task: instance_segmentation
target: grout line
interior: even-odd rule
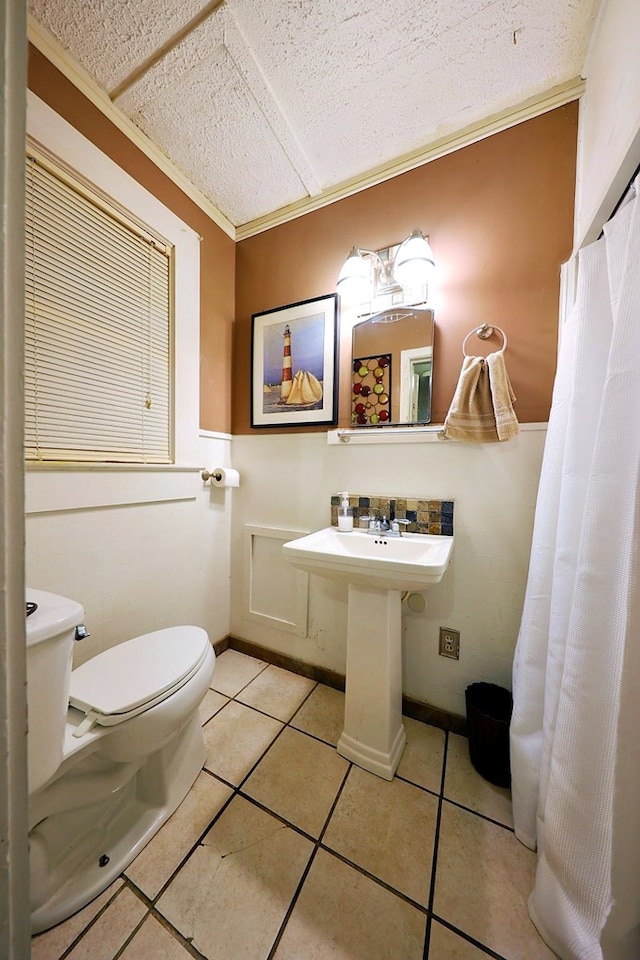
[[[445,744],[439,801],[434,842],[431,886],[428,910],[428,915],[423,956],[423,960],[428,960],[429,956],[432,925],[434,920],[436,920],[462,939],[472,944],[495,960],[506,960],[502,956],[434,913],[433,907],[435,896],[440,833],[443,807],[446,802],[499,826],[506,826],[482,814],[454,801],[450,801],[445,795],[446,772],[447,768],[449,741],[449,732],[447,731],[445,737]]]
[[[296,708],[294,712],[287,722],[290,723],[297,715],[300,711],[302,707],[306,704],[310,697],[312,693],[316,690],[319,685],[319,681],[314,681],[311,688],[300,703]],[[293,675],[300,676],[295,674]]]
[[[508,832],[515,835],[514,827],[510,826],[479,811],[473,809],[460,802],[451,799],[447,797],[443,796],[443,801],[462,810],[480,818],[492,824],[500,827],[504,829]]]
[[[440,797],[440,793],[427,787],[422,784],[417,783],[404,776],[400,775],[396,772],[394,779],[416,788],[429,795],[437,799]]]
[[[386,881],[368,871],[367,869],[352,861],[338,851],[324,844],[319,844],[320,848],[325,852],[331,855],[395,896],[423,914],[428,914],[428,908],[411,898],[406,894],[391,885]]]
[[[318,846],[322,845],[322,842],[330,821],[343,792],[348,778],[354,765],[349,761],[341,784],[337,791],[323,826],[318,837],[317,842]]]
[[[314,848],[289,905],[267,958],[267,960],[273,960],[274,956],[299,897],[318,852],[321,847],[321,842],[345,785],[352,766],[350,763],[346,770],[341,784],[338,789],[317,840],[314,841]]]
[[[212,818],[185,855],[180,861],[157,893],[154,898],[149,898],[135,883],[135,882],[124,873],[120,876],[139,894],[140,898],[146,900],[154,909],[156,903],[163,895],[167,888],[195,851],[202,843],[206,835],[228,807],[235,796],[235,787],[218,777],[215,777],[226,786],[230,786],[232,790],[231,794]],[[215,776],[208,771],[205,771],[208,775]]]
[[[131,942],[144,923],[150,915],[150,906],[147,898],[140,897],[144,903],[147,911],[128,936],[120,947],[113,956],[112,960],[118,960],[118,959]],[[132,890],[133,896],[140,896],[136,890]]]
[[[157,908],[153,907],[148,916],[152,917],[163,926],[163,927],[181,946],[188,953],[196,960],[208,960],[208,958],[197,949],[190,940],[186,938],[161,914]]]
[[[430,943],[436,880],[438,851],[446,775],[449,740],[449,732],[445,731],[445,737],[440,787],[433,844],[432,864],[427,919],[423,952],[423,960],[428,960],[430,949]]]
[[[306,880],[316,856],[318,847],[314,846],[304,870],[291,900],[285,914],[281,924],[267,956],[266,960],[273,960],[287,925],[292,914],[304,884]]]
[[[238,705],[254,711],[262,716],[266,717],[271,720],[287,725],[290,723],[290,720],[284,720],[280,717],[277,717],[269,713],[265,710],[241,700],[234,698],[233,699]]]
[[[337,744],[331,741],[326,740],[319,736],[310,732],[294,726],[291,722],[287,725],[290,726],[293,731],[300,733],[310,738],[335,750],[337,750]]]
[[[112,882],[116,883],[120,878],[123,882],[119,888],[109,899],[66,948],[59,955],[58,960],[64,960],[75,948],[79,942],[111,905],[119,894],[126,888],[126,879],[121,875]],[[35,937],[44,936],[58,925],[56,925],[39,934]]]
[[[436,914],[433,914],[433,919],[437,920],[440,924],[466,942],[468,942],[494,960],[509,960],[494,950],[453,925]]]
[[[284,817],[265,805],[260,801],[250,795],[238,790],[237,795],[254,806],[280,822],[286,827],[292,830],[299,835],[312,844],[317,845],[317,839],[302,828]]]
[[[230,695],[212,686],[208,687],[215,692],[230,699],[234,699],[241,693],[255,680],[270,666],[269,662],[256,657],[252,657],[239,651],[232,651],[243,657],[249,658],[253,660],[257,663],[262,663],[263,665],[261,669],[248,681],[232,695]],[[222,657],[223,653],[232,648],[228,648],[218,656]],[[215,675],[215,668],[214,670],[214,677]]]
[[[252,765],[246,774],[234,789],[237,791],[241,790],[258,766],[267,755],[273,746],[281,736],[287,725],[283,724],[280,730],[276,734]]]

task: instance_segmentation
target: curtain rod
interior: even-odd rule
[[[634,182],[640,173],[640,163],[639,163],[613,209],[606,222],[610,222],[621,207],[622,207],[630,192],[634,185]],[[598,239],[601,239],[604,234],[604,228],[599,234]]]

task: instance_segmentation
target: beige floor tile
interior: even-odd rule
[[[425,915],[401,899],[323,850],[319,849],[275,954],[275,960],[367,960],[421,960],[426,922]]]
[[[292,716],[316,684],[313,680],[297,675],[273,665],[270,665],[255,678],[237,697],[239,701],[258,709],[277,719],[287,722]]]
[[[389,782],[353,766],[323,838],[325,844],[422,905],[427,906],[430,884],[434,834],[438,803],[437,798],[412,785],[397,779]]]
[[[142,925],[126,948],[120,956],[120,960],[189,960],[192,956],[172,934],[154,917],[150,916]]]
[[[334,748],[303,733],[286,728],[268,751],[244,786],[243,791],[270,809],[315,837],[319,836],[329,814],[332,805],[349,767],[348,762],[338,755]]]
[[[527,901],[534,884],[536,856],[519,843],[511,831],[445,801],[442,812],[435,891],[434,913],[503,956],[517,960],[552,960],[554,955],[539,937],[528,916]]]
[[[509,789],[498,787],[485,780],[475,769],[470,762],[467,738],[456,734],[449,734],[444,792],[445,797],[508,826],[513,826],[511,794]]]
[[[444,731],[411,718],[403,717],[403,721],[407,737],[407,742],[397,770],[398,775],[416,784],[439,794],[441,786],[445,739]]]
[[[313,849],[311,842],[241,797],[236,796],[158,901],[158,909],[208,960],[265,960],[273,943]]]
[[[291,725],[331,744],[335,747],[344,727],[344,693],[340,691],[322,684],[318,685],[291,720]]]
[[[443,925],[434,920],[431,929],[429,952],[429,960],[488,960],[488,954],[460,936],[453,932]]]
[[[258,675],[267,665],[264,661],[248,656],[238,651],[227,649],[217,657],[210,687],[229,697],[233,697]]]
[[[205,768],[235,785],[239,784],[283,727],[282,723],[238,703],[231,701],[203,727],[206,752]]]
[[[122,886],[124,880],[118,879],[113,883],[100,895],[84,908],[65,921],[47,931],[32,938],[31,947],[31,960],[57,960]]]
[[[130,889],[126,888],[119,892],[104,912],[82,938],[68,956],[69,960],[111,960],[147,912],[147,908]]]
[[[204,771],[199,776],[191,790],[175,812],[126,870],[127,875],[149,899],[155,899],[161,889],[231,795],[232,789],[214,778]]]
[[[209,720],[228,702],[228,698],[224,696],[216,691],[209,689],[206,693],[200,705],[199,710],[200,719],[203,726]]]

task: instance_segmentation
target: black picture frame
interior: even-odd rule
[[[319,425],[335,425],[337,421],[337,339],[338,317],[337,294],[334,293],[252,314],[251,352],[251,428],[274,428]]]

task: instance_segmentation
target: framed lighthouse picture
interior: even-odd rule
[[[337,322],[337,295],[336,293],[252,314],[251,401],[251,426],[255,428],[337,424],[337,377],[336,366]]]

